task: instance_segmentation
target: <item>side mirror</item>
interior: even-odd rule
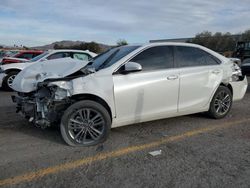
[[[123,71],[121,72],[124,73],[137,72],[142,70],[142,66],[138,63],[134,62],[129,62],[125,64],[124,67]]]

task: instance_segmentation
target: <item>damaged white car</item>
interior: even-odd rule
[[[114,48],[96,57],[90,62],[83,64],[76,60],[70,59],[71,63],[61,63],[53,62],[44,64],[38,63],[29,67],[18,74],[13,83],[13,87],[19,94],[13,97],[13,101],[17,104],[17,112],[21,111],[27,119],[36,125],[44,128],[53,125],[60,125],[61,134],[66,143],[72,146],[86,146],[98,144],[106,139],[110,128],[147,121],[195,113],[206,112],[213,118],[222,118],[227,115],[231,108],[233,101],[242,99],[246,91],[248,84],[246,78],[242,76],[239,67],[223,56],[202,46],[184,43],[152,43],[143,45],[131,45]]]

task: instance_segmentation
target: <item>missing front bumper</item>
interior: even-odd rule
[[[58,123],[59,122],[62,115],[62,114],[67,107],[69,103],[66,102],[68,101],[60,101],[50,100],[45,98],[41,99],[38,98],[33,95],[28,95],[24,94],[24,96],[21,92],[21,94],[11,96],[13,102],[16,103],[16,112],[21,114],[28,120],[33,123],[37,126],[43,128],[45,128]]]

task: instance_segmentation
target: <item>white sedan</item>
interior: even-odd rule
[[[2,87],[7,90],[12,90],[12,83],[14,79],[19,72],[25,68],[34,64],[35,63],[50,60],[70,57],[74,59],[80,59],[78,60],[88,61],[97,55],[97,54],[94,53],[87,50],[86,51],[78,50],[69,50],[65,49],[67,50],[49,50],[43,53],[28,61],[26,60],[25,62],[19,63],[15,63],[3,65],[0,66],[0,87]]]
[[[151,43],[143,45],[131,45],[114,48],[94,58],[92,62],[82,65],[76,61],[51,71],[57,64],[49,63],[43,66],[38,64],[29,67],[20,73],[14,81],[13,88],[19,92],[17,96],[13,96],[13,101],[17,103],[17,109],[22,112],[29,121],[44,128],[54,124],[60,126],[62,136],[66,143],[72,146],[85,146],[94,145],[104,141],[107,137],[110,128],[142,122],[177,116],[201,112],[206,112],[213,118],[223,118],[228,114],[234,101],[242,99],[245,94],[248,84],[246,78],[242,76],[239,67],[229,59],[213,51],[198,45],[183,43]]]

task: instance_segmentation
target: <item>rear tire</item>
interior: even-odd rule
[[[5,77],[3,81],[3,88],[8,91],[13,91],[13,89],[11,87],[12,84],[14,79],[19,72],[15,71],[11,71],[13,72],[9,72]]]
[[[61,134],[64,140],[68,145],[73,146],[89,146],[96,145],[105,141],[107,138],[111,125],[111,119],[110,115],[105,107],[98,103],[94,101],[88,100],[82,100],[71,105],[64,113],[62,117],[60,126]]]
[[[210,104],[210,108],[209,109],[208,114],[211,118],[218,119],[225,117],[229,112],[232,106],[232,93],[229,88],[228,88],[224,86],[219,86],[219,87],[215,93],[212,100]]]

